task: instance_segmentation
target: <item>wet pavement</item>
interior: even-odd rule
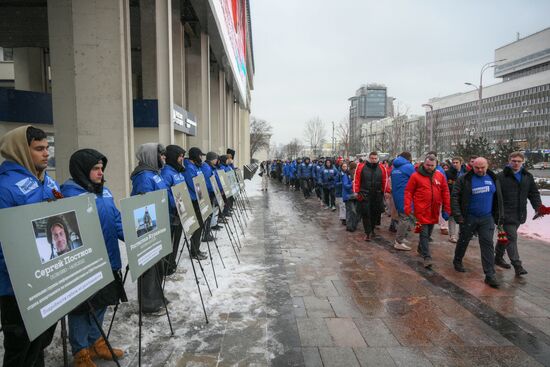
[[[373,242],[364,242],[361,223],[356,232],[350,233],[341,225],[336,212],[323,209],[316,198],[304,199],[302,195],[276,183],[271,183],[268,193],[260,192],[258,178],[247,184],[252,208],[245,226],[239,265],[224,231],[219,232],[218,242],[225,267],[214,252],[214,262],[219,287],[215,286],[210,260],[202,263],[213,294],[208,293],[204,277],[197,268],[209,321],[206,325],[189,259],[184,253],[177,274],[167,279],[166,290],[174,333],[171,337],[166,316],[144,318],[143,366],[362,366],[550,366],[550,279],[547,265],[550,261],[550,244],[524,239],[520,240],[520,252],[529,275],[516,279],[513,270],[497,269],[497,277],[504,283],[499,290],[484,285],[477,240],[471,243],[464,261],[467,273],[456,273],[452,266],[453,245],[435,229],[431,246],[434,263],[433,270],[426,270],[414,250],[417,234],[409,234],[414,251],[400,253],[392,248],[394,235],[388,231],[389,218],[385,217]],[[113,345],[126,349],[126,356],[121,361],[122,366],[137,366],[137,306],[134,283],[126,284],[130,302],[121,306],[111,338]],[[59,333],[46,352],[47,366],[62,366]],[[112,362],[98,362],[98,366],[113,366]],[[106,324],[112,316],[111,310],[106,317]]]
[[[340,224],[336,213],[322,209],[317,198],[305,200],[302,195],[278,184],[271,184],[268,193],[255,200],[256,211],[261,210],[264,222],[253,222],[250,230],[264,233],[267,265],[271,265],[266,283],[267,305],[279,312],[268,319],[268,334],[285,348],[283,353],[274,353],[271,365],[288,366],[529,366],[550,365],[550,279],[547,265],[550,260],[550,244],[521,239],[520,251],[529,274],[523,278],[515,278],[513,270],[497,269],[497,275],[503,284],[498,290],[484,285],[477,240],[472,242],[463,263],[469,272],[457,274],[452,267],[453,244],[435,230],[432,244],[434,263],[433,271],[425,269],[415,251],[398,253],[392,246],[394,236],[388,230],[389,218],[385,217],[373,242],[364,242],[360,224],[357,232],[350,233]],[[418,236],[411,233],[408,237],[414,245]]]

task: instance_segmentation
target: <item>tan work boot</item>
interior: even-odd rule
[[[100,337],[90,348],[90,352],[91,358],[100,358],[106,360],[113,360],[112,355],[103,337]],[[124,351],[116,348],[112,348],[114,353],[118,359],[124,355]]]
[[[85,348],[83,349],[82,349],[74,355],[74,366],[77,367],[96,367],[96,364],[92,361],[89,349]]]

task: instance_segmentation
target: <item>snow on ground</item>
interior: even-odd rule
[[[244,330],[263,316],[269,314],[271,310],[266,309],[264,281],[266,272],[265,266],[255,261],[246,262],[247,258],[253,261],[247,253],[247,246],[260,240],[249,233],[243,223],[245,238],[239,229],[240,240],[243,248],[241,252],[237,249],[241,264],[237,260],[225,230],[217,231],[217,241],[225,266],[225,270],[213,242],[210,246],[218,283],[216,287],[210,260],[201,261],[212,292],[210,296],[203,274],[195,261],[197,273],[209,321],[206,325],[190,260],[186,250],[182,256],[177,272],[168,278],[165,287],[165,296],[170,302],[168,306],[170,318],[174,329],[174,337],[170,337],[170,329],[166,315],[155,317],[148,316],[143,318],[142,366],[176,366],[185,352],[218,354],[219,359],[221,352],[213,353],[212,348],[219,348],[222,343],[228,318],[232,320],[230,328]],[[126,351],[125,357],[120,361],[122,366],[137,366],[138,329],[137,283],[133,283],[129,274],[125,286],[129,301],[119,307],[110,338],[113,345]],[[46,366],[63,366],[63,352],[60,331],[62,327],[58,324],[53,342],[46,350]],[[267,331],[250,346],[267,353]],[[256,196],[259,192],[259,182],[256,178],[254,182],[246,181],[248,196]],[[106,333],[113,313],[111,307],[105,316],[104,329]],[[113,362],[96,362],[98,366],[113,366]],[[248,224],[252,222],[253,212],[248,211]],[[125,245],[121,243],[121,252],[125,258]],[[69,365],[73,364],[69,345]],[[207,251],[206,243],[202,243],[201,249]],[[0,347],[0,358],[3,358],[3,348]],[[3,343],[3,337],[0,333],[0,343]],[[266,362],[272,356],[265,355]]]
[[[535,213],[532,207],[528,201],[527,210],[528,210],[526,223],[520,226],[518,233],[527,237],[547,242],[550,242],[550,216],[546,216],[535,220],[532,219]],[[550,196],[545,196],[541,196],[542,201],[544,206],[550,206]]]

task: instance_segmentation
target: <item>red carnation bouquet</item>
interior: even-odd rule
[[[503,225],[498,225],[497,228],[497,243],[501,245],[507,245],[509,241],[508,237],[508,233],[504,230]]]

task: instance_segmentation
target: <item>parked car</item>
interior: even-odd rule
[[[546,169],[550,169],[550,162],[540,162],[533,165],[533,169],[541,170]]]

